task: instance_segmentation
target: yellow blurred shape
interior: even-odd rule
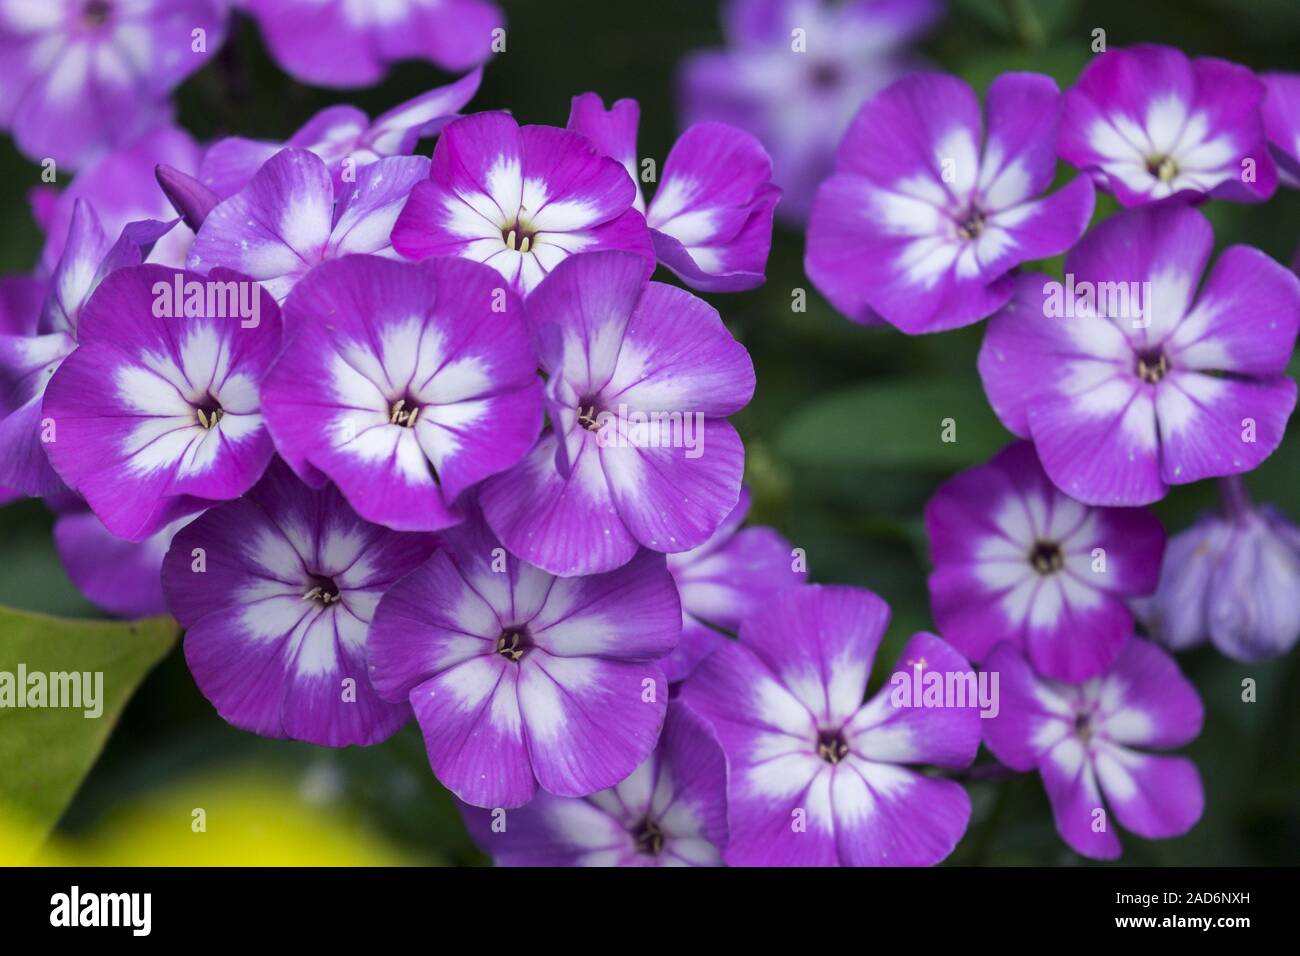
[[[304,799],[299,791],[260,773],[210,775],[147,794],[138,800],[106,815],[83,839],[72,841],[55,837],[32,856],[29,842],[24,839],[22,827],[0,820],[0,864],[142,866],[391,866],[411,864],[414,860],[340,807]]]

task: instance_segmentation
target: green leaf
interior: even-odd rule
[[[0,608],[0,733],[0,815],[21,821],[21,840],[33,850],[55,825],[102,749],[124,707],[147,673],[167,654],[179,635],[179,625],[166,616],[131,622],[70,620]],[[53,707],[48,674],[91,674],[78,680],[78,693],[86,694],[75,707]],[[35,688],[32,675],[45,675],[45,707],[16,707],[17,697]],[[27,676],[28,687],[17,686],[20,667]]]
[[[983,462],[1011,439],[989,407],[978,382],[946,380],[883,381],[840,391],[799,410],[783,426],[776,445],[781,455],[793,464],[874,469],[953,469]],[[951,419],[954,441],[944,441],[947,419]]]

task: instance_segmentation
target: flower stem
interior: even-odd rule
[[[1253,512],[1251,500],[1242,477],[1238,475],[1232,475],[1218,479],[1218,483],[1223,509],[1226,516],[1235,522],[1239,522],[1243,520]]]

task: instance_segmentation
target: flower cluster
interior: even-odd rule
[[[1240,480],[1280,446],[1298,391],[1286,373],[1300,325],[1300,280],[1259,250],[1234,245],[1210,263],[1214,232],[1196,202],[1266,200],[1279,183],[1300,184],[1300,81],[1147,45],[1100,54],[1066,93],[1045,75],[1004,73],[981,100],[962,79],[928,71],[903,76],[901,46],[936,15],[930,0],[728,4],[729,51],[694,58],[685,76],[693,117],[657,171],[637,153],[639,104],[577,95],[564,128],[466,108],[503,26],[487,0],[361,4],[336,0],[244,1],[276,60],[300,80],[337,87],[374,83],[395,60],[420,57],[465,75],[372,119],[351,105],[327,107],[283,142],[230,137],[201,145],[167,123],[166,96],[222,40],[226,3],[0,6],[0,46],[18,51],[0,99],[0,120],[33,157],[53,141],[81,171],[68,189],[32,197],[47,242],[36,271],[0,280],[0,496],[42,496],[56,513],[55,544],[74,583],[112,615],[170,613],[185,627],[184,654],[197,686],[225,721],[254,733],[332,747],[377,745],[415,719],[435,778],[454,795],[477,842],[501,865],[932,865],[952,854],[972,817],[966,782],[982,745],[995,771],[1039,773],[1063,840],[1086,857],[1118,857],[1117,824],[1147,839],[1182,835],[1200,819],[1205,799],[1196,765],[1170,754],[1200,734],[1202,702],[1169,653],[1206,641],[1244,661],[1281,654],[1300,638],[1300,530],[1247,498]],[[977,367],[991,406],[1016,441],[939,486],[925,508],[934,632],[913,633],[872,680],[891,610],[866,588],[808,583],[803,553],[772,528],[746,525],[745,444],[731,420],[754,396],[755,366],[709,296],[761,285],[780,204],[808,222],[807,275],[850,320],[920,335],[989,320]],[[1227,511],[1170,538],[1149,509],[1175,486],[1222,478]],[[145,98],[133,70],[144,45],[161,52]],[[1097,190],[1125,208],[1091,227]],[[1022,267],[1064,254],[1062,278]],[[1054,191],[1059,159],[1079,169]]]
[[[983,741],[1006,769],[1041,773],[1062,839],[1083,856],[1115,858],[1121,849],[1107,815],[1147,839],[1180,835],[1200,819],[1204,791],[1190,761],[1133,750],[1178,748],[1200,733],[1201,700],[1167,653],[1208,641],[1233,658],[1251,661],[1286,653],[1300,637],[1300,534],[1275,509],[1250,505],[1240,476],[1256,468],[1280,446],[1298,391],[1287,372],[1300,326],[1300,281],[1257,248],[1232,245],[1212,260],[1214,232],[1198,205],[1210,199],[1262,202],[1282,183],[1295,184],[1300,83],[1290,75],[1257,76],[1242,66],[1149,45],[1100,53],[1063,95],[1047,76],[1005,73],[990,85],[983,113],[973,92],[958,78],[923,72],[903,78],[862,105],[812,206],[805,263],[810,279],[847,318],[919,335],[989,319],[977,365],[990,405],[1018,442],[938,488],[924,514],[935,569],[928,584],[937,630],[985,674],[1001,676],[1002,700],[984,727]],[[1147,507],[1180,485],[1219,478],[1227,507],[1170,539]],[[1122,210],[1091,226],[1095,188],[1112,193]],[[1060,159],[1082,172],[1049,196]],[[1020,268],[1063,253],[1063,274]]]

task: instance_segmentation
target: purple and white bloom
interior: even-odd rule
[[[1267,200],[1277,186],[1277,172],[1269,153],[1260,112],[1265,93],[1264,85],[1248,68],[1209,56],[1192,59],[1173,47],[1142,44],[1127,48],[1109,50],[1096,56],[1066,95],[1058,148],[1062,158],[1091,175],[1124,206],[1133,207],[1168,199],[1193,200],[1206,196],[1248,202]]]
[[[274,452],[263,420],[257,388],[281,345],[280,317],[272,297],[252,285],[259,319],[255,327],[210,306],[216,284],[239,284],[239,276],[217,272],[210,277],[154,265],[140,265],[112,271],[82,309],[77,331],[78,348],[65,358],[47,385],[42,414],[48,425],[47,453],[56,473],[88,503],[112,534],[140,542],[201,504],[239,497],[258,480]],[[178,284],[210,293],[181,301],[166,294]]]
[[[656,750],[630,775],[612,787],[582,798],[560,797],[541,791],[525,806],[504,813],[504,829],[494,825],[494,811],[461,805],[461,813],[476,842],[500,866],[648,866],[720,866],[727,839],[725,758],[708,725],[679,701],[671,701]]]
[[[704,545],[736,506],[740,492],[745,452],[738,434],[726,419],[749,403],[755,383],[749,353],[732,338],[715,309],[683,289],[647,280],[643,259],[635,254],[613,251],[578,255],[562,263],[526,302],[527,319],[547,377],[546,400],[551,427],[518,466],[486,483],[481,500],[488,523],[513,555],[563,577],[608,571],[627,563],[641,546],[659,552],[681,552]]]
[[[227,723],[263,736],[301,740],[324,746],[370,745],[385,740],[410,719],[410,707],[381,700],[367,680],[367,650],[374,613],[382,595],[433,552],[433,537],[398,533],[361,520],[332,486],[313,491],[276,460],[245,497],[216,506],[177,532],[162,566],[162,583],[169,609],[185,628],[184,655],[200,690]]]
[[[1286,73],[1268,73],[1258,75],[1267,90],[1261,110],[1265,132],[1281,183],[1292,188],[1300,188],[1300,74]]]
[[[615,786],[645,762],[659,739],[669,693],[659,661],[677,642],[681,618],[680,604],[662,555],[644,550],[620,570],[579,578],[557,578],[510,555],[476,516],[441,535],[445,547],[387,591],[376,613],[368,651],[372,685],[387,701],[410,701],[423,732],[431,767],[440,782],[466,803],[485,808],[514,808],[528,803],[539,789],[556,797],[583,797]]]
[[[101,157],[78,174],[69,187],[58,194],[42,223],[46,236],[41,259],[41,271],[47,275],[57,265],[67,239],[77,201],[82,198],[94,207],[106,236],[117,237],[129,223],[140,221],[173,221],[176,217],[173,207],[157,183],[154,171],[160,163],[191,174],[197,169],[201,151],[188,134],[178,128],[162,127],[145,134],[119,150]],[[183,263],[194,233],[184,224],[177,224],[151,251],[149,261],[179,268]]]
[[[64,358],[77,347],[79,317],[83,306],[103,279],[115,269],[142,263],[155,241],[172,227],[169,223],[129,223],[115,243],[106,235],[91,204],[77,198],[62,254],[47,284],[39,285],[41,299],[32,298],[12,312],[22,315],[22,321],[0,329],[0,482],[30,496],[41,496],[66,491],[66,487],[48,461],[46,446],[51,437],[41,409],[46,386]]]
[[[465,260],[440,258],[417,264],[364,256],[350,256],[320,265],[295,287],[285,306],[286,347],[261,387],[267,423],[283,458],[310,484],[331,478],[361,517],[401,531],[432,531],[461,521],[456,498],[484,478],[515,465],[535,442],[543,419],[541,385],[521,306],[491,269]]]
[[[391,109],[372,121],[365,112],[351,105],[341,104],[322,109],[283,143],[255,140],[234,136],[223,138],[206,148],[196,178],[223,200],[242,190],[265,163],[287,146],[305,149],[319,156],[331,173],[337,194],[342,195],[348,183],[365,167],[386,157],[410,155],[419,139],[436,135],[476,93],[482,78],[482,69],[476,69],[450,84],[433,89]]]
[[[1062,491],[1084,503],[1113,506],[1144,505],[1163,498],[1170,486],[1252,470],[1278,447],[1296,400],[1297,384],[1285,374],[1300,325],[1300,279],[1257,249],[1237,245],[1224,250],[1201,285],[1213,244],[1212,228],[1201,212],[1177,203],[1122,212],[1105,220],[1065,257],[1066,284],[1035,274],[1020,278],[1015,299],[990,321],[978,362],[988,399],[1004,425],[1018,436],[1032,439],[1047,474]]]
[[[1199,736],[1205,712],[1198,693],[1167,652],[1146,640],[1128,640],[1111,670],[1078,686],[1037,676],[1020,652],[1008,644],[995,649],[985,668],[1000,673],[1000,712],[984,723],[984,741],[999,761],[1020,772],[1038,770],[1049,799],[1059,835],[1076,852],[1093,859],[1117,859],[1122,851],[1114,822],[1146,839],[1164,839],[1184,835],[1202,816],[1204,791],[1196,765],[1187,758],[1149,753],[1142,749],[1169,750],[1183,746]]]
[[[1080,682],[1110,669],[1133,631],[1133,618],[1125,599],[1155,591],[1166,537],[1160,521],[1146,509],[1097,508],[1081,504],[1059,491],[1046,476],[1030,443],[1020,441],[1005,448],[988,463],[963,471],[940,487],[926,505],[925,522],[935,569],[928,579],[932,608],[938,631],[971,661],[981,662],[996,645],[1006,641],[1028,655],[1038,673],[1063,681]]]
[[[602,154],[582,134],[547,126],[521,126],[503,111],[468,115],[445,127],[434,149],[429,179],[415,187],[392,232],[392,245],[406,257],[455,256],[486,263],[503,276],[519,296],[528,295],[558,264],[576,252],[621,248],[642,254],[647,275],[653,270],[655,256],[643,215],[633,207],[639,191],[618,162]]]
[[[667,564],[677,586],[683,609],[682,635],[677,647],[662,664],[670,682],[683,681],[700,661],[728,639],[723,632],[735,634],[743,618],[780,591],[806,582],[807,572],[801,556],[775,528],[753,525],[742,528],[751,504],[749,491],[742,487],[740,501],[707,542],[689,551],[668,555]]]
[[[918,65],[906,46],[931,26],[943,9],[937,0],[731,0],[723,6],[723,29],[727,48],[694,53],[681,68],[681,99],[686,125],[713,120],[746,129],[761,140],[772,156],[776,182],[785,192],[776,214],[794,225],[806,220],[816,187],[832,172],[836,150],[852,118],[864,101]]]
[[[1157,589],[1150,598],[1134,603],[1135,611],[1153,638],[1176,652],[1210,641],[1224,655],[1246,663],[1287,654],[1300,638],[1300,530],[1272,507],[1247,507],[1229,516],[1209,515],[1170,539]]]
[[[393,226],[415,184],[426,179],[430,162],[423,157],[399,156],[381,159],[359,170],[354,183],[345,183],[339,193],[324,162],[316,154],[301,148],[286,148],[268,160],[240,192],[215,206],[206,217],[190,249],[186,267],[203,273],[215,267],[228,268],[258,280],[281,304],[298,281],[320,262],[356,253],[398,258],[389,241]]]
[[[972,762],[980,742],[979,709],[942,698],[903,706],[898,687],[912,684],[916,672],[975,683],[969,664],[956,650],[934,635],[921,633],[910,638],[889,681],[875,696],[863,703],[872,664],[889,620],[889,607],[869,590],[842,586],[812,585],[783,591],[742,623],[738,641],[726,643],[700,663],[681,689],[684,702],[711,723],[727,756],[730,843],[723,857],[730,866],[932,865],[947,857],[963,834],[970,816],[970,801],[961,784],[913,770],[909,764],[963,769]]]
[[[160,575],[164,558],[176,533],[196,517],[197,512],[180,517],[141,542],[133,542],[113,535],[91,511],[82,507],[59,514],[55,521],[53,531],[55,547],[61,564],[69,579],[88,600],[107,613],[118,618],[133,619],[168,613]]]
[[[1052,78],[1032,73],[1004,73],[991,84],[987,96],[987,124],[971,86],[954,76],[926,73],[904,78],[870,100],[855,118],[839,150],[835,172],[819,188],[809,223],[805,267],[814,284],[846,317],[866,325],[886,321],[910,335],[969,325],[995,312],[1010,299],[1015,281],[1009,272],[1023,262],[1055,256],[1073,245],[1085,231],[1093,210],[1094,192],[1088,177],[1079,176],[1051,196],[1042,195],[1052,182],[1056,166],[1055,140],[1063,100]]]
[[[369,87],[381,81],[392,64],[400,60],[421,59],[455,73],[481,64],[492,54],[494,36],[505,24],[500,10],[488,0],[285,0],[244,0],[243,6],[257,22],[272,57],[286,73],[309,85],[333,88]]]
[[[11,131],[21,151],[37,162],[53,157],[60,165],[79,168],[93,158],[170,119],[169,93],[187,76],[203,65],[224,43],[228,8],[224,0],[8,0],[0,5],[0,127]]]
[[[674,144],[663,167],[663,174],[648,208],[642,195],[636,148],[640,104],[631,99],[618,100],[607,112],[598,93],[587,93],[574,98],[567,127],[588,137],[600,152],[620,162],[628,170],[637,189],[636,208],[644,213],[659,261],[692,288],[712,292],[744,291],[761,285],[771,243],[773,211],[782,191],[771,183],[771,160],[759,141],[749,133],[723,123],[702,123],[688,128]]]

